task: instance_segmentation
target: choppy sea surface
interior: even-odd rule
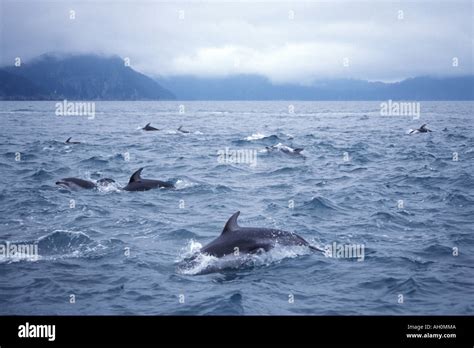
[[[108,314],[129,315],[192,314],[243,315],[258,314],[345,315],[474,314],[474,127],[473,102],[422,102],[420,120],[409,116],[381,116],[379,102],[95,102],[95,117],[55,115],[55,102],[0,102],[0,245],[37,245],[39,257],[0,256],[0,314]],[[364,245],[364,260],[286,247],[254,256],[237,266],[204,256],[196,267],[184,270],[177,266],[188,255],[218,236],[228,218],[239,209],[241,226],[271,227],[296,232],[314,245]],[[176,190],[157,189],[144,192],[122,191],[132,173],[144,166],[142,177],[173,181]],[[78,177],[94,181],[109,176],[119,183],[105,189],[69,190],[54,184],[63,177]],[[219,162],[218,151],[256,150],[256,164]],[[434,132],[408,135],[408,131],[424,123]],[[290,155],[280,150],[282,146],[304,149],[301,155]],[[150,122],[161,131],[147,133],[140,128]],[[216,272],[200,272],[211,264],[220,266]],[[64,144],[68,136],[82,144]],[[191,133],[176,132],[180,125]],[[272,152],[265,147],[281,144]]]

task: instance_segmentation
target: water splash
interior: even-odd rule
[[[262,252],[251,254],[229,255],[219,258],[200,252],[202,245],[192,239],[184,249],[184,252],[177,261],[177,272],[186,275],[199,275],[224,271],[243,269],[257,267],[268,266],[272,264],[279,263],[283,260],[295,258],[299,256],[313,253],[308,246],[289,246],[277,245],[267,252]]]

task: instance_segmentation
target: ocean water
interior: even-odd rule
[[[0,243],[37,245],[39,257],[0,256],[0,314],[99,314],[138,315],[183,314],[252,315],[275,314],[318,315],[361,314],[394,315],[425,314],[474,314],[474,148],[473,102],[422,102],[420,120],[409,116],[381,116],[379,102],[96,102],[96,116],[55,116],[55,102],[24,102],[0,103]],[[330,253],[311,252],[305,248],[280,247],[270,252],[251,256],[238,263],[202,256],[194,267],[180,268],[180,261],[219,235],[227,219],[239,209],[241,226],[273,227],[297,233],[316,246],[339,245],[363,245],[363,258],[342,258]],[[142,177],[173,181],[176,190],[157,189],[144,192],[122,191],[132,173],[144,166]],[[93,180],[111,176],[119,183],[106,189],[70,190],[55,185],[56,180],[71,176]],[[218,150],[256,152],[256,164],[219,162]],[[278,145],[304,149],[301,156],[266,150],[266,146]],[[407,131],[424,123],[434,132],[408,135]],[[140,128],[150,121],[159,132],[144,132]],[[82,144],[68,145],[63,142],[69,137]],[[180,125],[191,133],[175,132]],[[295,113],[288,113],[290,103]]]

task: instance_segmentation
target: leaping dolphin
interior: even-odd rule
[[[432,130],[431,130],[427,128],[426,129],[427,124],[423,124],[420,128],[416,129],[410,131],[409,134],[422,133],[432,132]]]
[[[141,179],[141,173],[144,168],[141,168],[134,173],[130,178],[129,183],[122,189],[128,191],[146,191],[155,188],[174,188],[174,185],[171,183],[158,180],[148,179]]]
[[[159,131],[159,129],[152,126],[151,127],[149,122],[144,128],[142,128],[143,130],[148,131]]]
[[[181,125],[177,130],[182,133],[190,133],[190,131],[184,130],[181,128],[184,126]]]
[[[306,246],[312,250],[317,251],[325,251],[309,244],[305,239],[294,233],[276,229],[248,227],[243,227],[239,226],[237,221],[240,211],[236,211],[229,219],[225,225],[223,230],[220,236],[202,248],[199,252],[208,254],[219,258],[236,252],[249,254],[258,252],[263,250],[267,251],[278,245],[295,246]]]
[[[80,142],[72,141],[71,142],[72,137],[69,137],[66,141],[65,143],[68,144],[80,144]]]

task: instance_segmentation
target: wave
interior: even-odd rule
[[[255,133],[245,138],[244,140],[250,141],[255,140],[263,139],[267,137],[267,136],[261,133]]]
[[[29,246],[34,246],[38,253],[31,253],[27,255],[4,257],[0,258],[0,262],[36,261],[54,260],[66,258],[95,258],[103,256],[105,252],[113,250],[115,246],[119,246],[123,244],[120,240],[116,239],[105,240],[97,242],[87,235],[86,233],[66,230],[57,230],[36,239],[24,241],[3,241],[2,244]]]
[[[453,134],[451,133],[447,135],[447,138],[450,140],[464,140],[468,139],[468,137],[461,134]]]
[[[371,214],[371,219],[375,221],[377,225],[387,223],[391,223],[404,226],[414,226],[417,224],[413,222],[412,222],[398,214],[393,214],[388,212],[380,211],[375,213]],[[400,211],[401,213],[404,211]]]
[[[449,181],[453,186],[457,186],[463,190],[464,192],[465,187],[473,187],[474,185],[474,178],[471,174],[467,173],[460,173],[457,177],[453,178]]]
[[[474,200],[461,193],[450,193],[446,196],[445,200],[450,203],[457,206],[461,207],[466,206],[470,206],[472,207]]]
[[[394,296],[397,298],[398,294],[409,295],[417,293],[420,295],[437,294],[437,287],[441,284],[440,280],[434,277],[409,277],[405,279],[401,278],[385,277],[378,280],[370,281],[359,284],[360,287],[373,290],[384,290],[387,295]]]
[[[31,111],[29,112],[33,111],[34,111],[34,110],[27,108],[18,108],[20,109],[15,109],[10,112],[18,112]]]
[[[437,257],[441,255],[442,256],[451,257],[453,253],[453,251],[452,247],[445,246],[437,243],[435,243],[423,248],[421,252],[417,253],[424,256],[435,256]]]
[[[163,237],[167,239],[174,239],[181,240],[185,239],[189,240],[198,237],[196,234],[186,229],[177,229],[179,230],[174,230],[168,233],[163,234]]]
[[[36,171],[31,175],[30,174],[30,178],[37,179],[51,179],[55,176],[50,172],[49,172],[42,168],[40,168],[40,169]]]
[[[346,173],[355,173],[364,172],[368,170],[368,168],[364,167],[355,167],[357,168],[347,169],[341,168],[341,172],[342,171]]]
[[[341,149],[333,144],[333,143],[325,141],[319,141],[312,144],[312,146],[320,152],[322,150],[334,151],[338,153],[342,153]]]
[[[420,176],[413,173],[409,175],[405,175],[394,178],[393,182],[398,183],[402,183],[409,186],[415,186],[419,185],[423,186],[427,188],[438,188],[450,180],[448,177],[440,176],[429,176],[431,175],[424,176]]]
[[[92,244],[93,240],[86,234],[82,232],[78,232],[66,231],[58,230],[39,238],[37,242],[41,255],[66,255],[71,254],[76,252],[85,246]]]
[[[94,166],[101,165],[103,165],[101,166],[107,165],[109,161],[108,159],[104,159],[99,156],[93,156],[87,159],[83,160],[82,160],[78,163],[83,164]]]
[[[259,173],[260,175],[265,176],[269,176],[281,174],[289,174],[293,173],[300,174],[305,172],[306,170],[301,167],[284,167],[269,172]]]
[[[329,199],[319,196],[320,197],[315,197],[311,198],[311,200],[304,202],[302,206],[302,209],[310,212],[324,212],[326,213],[331,212],[335,212],[337,211],[342,213],[343,209]]]
[[[7,170],[5,169],[9,169],[13,168],[13,166],[9,164],[4,163],[0,163],[0,168],[4,169]]]

